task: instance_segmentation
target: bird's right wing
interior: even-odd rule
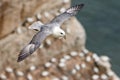
[[[37,30],[35,31],[40,31],[40,30],[42,26],[43,25],[44,25],[42,22],[38,21],[36,22],[35,22],[28,27],[30,29]]]
[[[45,39],[48,35],[51,35],[46,31],[41,31],[39,32],[35,35],[33,37],[30,43],[23,48],[18,56],[18,58],[17,62],[19,62],[23,60],[30,55],[38,48],[39,48],[39,47],[41,44]]]
[[[52,20],[51,23],[57,23],[61,25],[64,21],[68,19],[72,16],[75,16],[80,9],[81,11],[81,9],[84,5],[85,4],[81,4],[77,5],[67,9],[65,12],[59,15]]]

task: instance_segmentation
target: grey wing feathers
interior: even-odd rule
[[[19,55],[18,54],[18,58],[17,62],[19,62],[23,60],[30,55],[38,48],[39,48],[40,45],[49,34],[47,32],[43,31],[41,32],[39,32],[34,36],[29,44],[23,48],[23,51],[22,49]]]
[[[23,60],[35,51],[35,49],[36,45],[34,44],[28,44],[28,45],[24,47],[22,51],[20,52],[17,62],[19,62]]]
[[[84,6],[84,4],[80,4],[75,6],[74,6],[70,8],[69,8],[63,13],[54,18],[51,22],[55,23],[55,22],[61,25],[64,21],[68,19],[72,16],[75,16],[80,9]]]

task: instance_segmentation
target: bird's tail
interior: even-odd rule
[[[40,31],[41,30],[41,26],[44,25],[42,22],[38,21],[36,22],[35,22],[28,27],[28,28],[33,30]]]
[[[23,60],[34,52],[39,46],[40,45],[31,44],[27,44],[29,45],[25,46],[18,56],[18,58],[17,62],[19,62]]]

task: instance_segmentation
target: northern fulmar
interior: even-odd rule
[[[40,31],[34,35],[32,39],[29,43],[30,44],[28,44],[23,48],[18,56],[18,58],[17,62],[19,62],[23,60],[34,52],[41,44],[46,38],[47,37],[51,35],[54,37],[59,38],[63,38],[67,35],[65,33],[60,27],[64,21],[69,19],[70,17],[75,16],[80,9],[84,6],[84,4],[81,4],[73,6],[72,7],[67,9],[66,11],[59,15],[54,18],[53,20],[46,24],[41,24],[40,21],[35,22],[31,25],[29,27],[30,29],[34,29]]]

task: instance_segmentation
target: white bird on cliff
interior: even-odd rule
[[[29,28],[34,29],[40,31],[34,35],[32,39],[29,43],[30,44],[28,44],[23,48],[18,56],[18,58],[17,62],[19,62],[23,60],[34,52],[41,44],[46,38],[47,37],[51,35],[54,37],[59,38],[63,38],[67,35],[65,33],[60,27],[64,21],[69,19],[70,17],[75,16],[80,9],[84,6],[84,4],[81,4],[77,5],[67,9],[65,12],[61,14],[56,17],[51,21],[47,24],[42,24],[38,21],[33,23]]]

